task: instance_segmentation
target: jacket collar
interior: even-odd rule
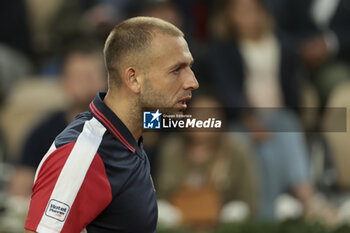
[[[103,102],[104,97],[105,99],[106,93],[104,92],[99,92],[89,106],[89,110],[94,116],[97,119],[111,132],[114,137],[118,140],[128,149],[133,153],[137,152],[141,155],[142,153],[136,141],[129,130],[113,111]],[[142,136],[140,139],[140,144],[142,144]]]

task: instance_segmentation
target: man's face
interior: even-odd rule
[[[199,85],[191,69],[193,59],[186,42],[183,37],[178,37],[167,35],[159,34],[153,39],[151,47],[148,51],[151,51],[150,54],[149,66],[143,80],[141,94],[141,107],[147,107],[163,109],[164,112],[169,113],[179,113],[183,111],[187,108],[186,102],[191,99],[191,91],[197,89]]]

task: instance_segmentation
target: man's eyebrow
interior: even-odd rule
[[[174,65],[172,65],[169,69],[169,70],[173,70],[179,68],[183,68],[188,66],[192,66],[192,65],[194,62],[193,58],[190,63],[186,62],[179,62]]]

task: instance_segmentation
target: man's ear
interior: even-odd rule
[[[138,72],[135,68],[131,67],[127,67],[129,68],[125,69],[123,77],[125,84],[130,90],[131,91],[136,94],[141,92],[141,85],[140,72]]]

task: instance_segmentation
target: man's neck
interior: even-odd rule
[[[120,96],[110,92],[107,92],[107,94],[104,100],[104,102],[118,117],[121,120],[131,133],[136,141],[137,143],[142,134],[141,111],[137,106],[137,104],[132,102],[131,98],[120,97]]]

